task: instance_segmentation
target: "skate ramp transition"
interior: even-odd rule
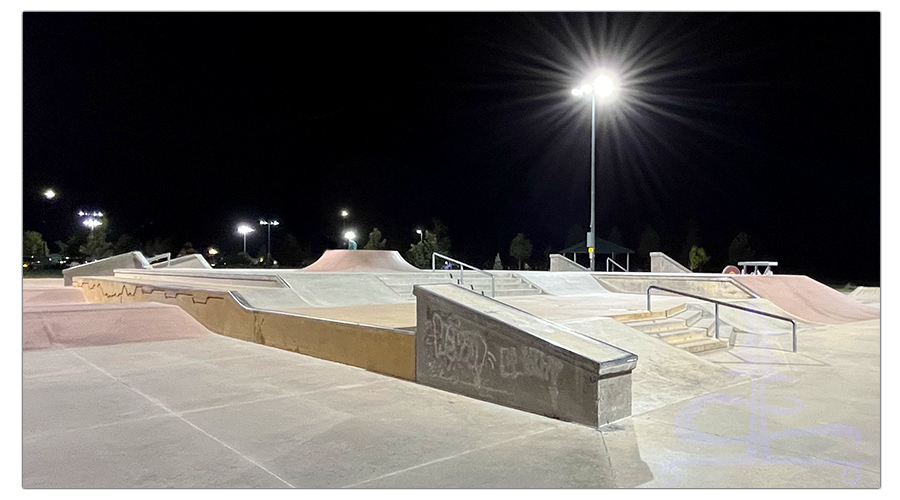
[[[115,269],[123,268],[142,269],[151,269],[150,264],[141,252],[135,251],[106,258],[80,265],[69,268],[63,270],[64,286],[71,286],[73,278],[77,276],[112,276]]]
[[[417,299],[416,366],[416,381],[425,385],[550,417],[596,427],[630,416],[632,409],[632,391],[631,374],[637,363],[637,355],[581,334],[564,326],[538,317],[454,284],[416,285],[413,292]]]
[[[423,271],[405,261],[397,251],[389,250],[327,250],[317,261],[299,271],[304,272],[399,272],[410,271],[420,272]]]
[[[880,308],[880,303],[881,299],[880,294],[880,287],[873,287],[859,286],[850,293],[849,296],[858,301],[871,306]]]
[[[806,276],[788,275],[759,276],[753,275],[736,275],[731,278],[752,290],[761,298],[766,299],[784,311],[804,321],[823,324],[839,324],[880,318],[880,310],[862,303]]]

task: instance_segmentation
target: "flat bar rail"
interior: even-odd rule
[[[445,255],[433,251],[432,258],[432,271],[436,271],[436,257],[439,257],[447,261],[452,262],[460,266],[460,285],[464,284],[464,268],[468,268],[475,271],[490,277],[491,281],[491,297],[495,297],[495,279],[494,275],[475,267]]]
[[[797,328],[796,323],[793,319],[729,303],[692,294],[654,285],[650,285],[647,290],[647,311],[651,312],[651,290],[655,289],[666,292],[708,302],[715,304],[715,338],[719,340],[719,305],[723,306],[785,321],[790,322],[792,329],[792,352],[798,352],[797,343]]]

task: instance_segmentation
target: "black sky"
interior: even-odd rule
[[[237,249],[241,240],[233,231],[238,222],[276,216],[282,222],[272,239],[289,232],[320,252],[337,229],[339,208],[349,207],[358,233],[379,226],[393,248],[403,250],[418,237],[412,231],[437,216],[449,226],[453,254],[479,266],[499,251],[505,258],[514,233],[524,232],[533,240],[536,256],[562,247],[573,224],[588,229],[590,108],[567,92],[585,74],[585,54],[615,49],[610,39],[658,58],[641,90],[656,107],[624,123],[604,123],[598,167],[598,235],[605,238],[615,225],[631,249],[648,223],[661,234],[664,251],[679,254],[692,216],[700,223],[700,241],[717,263],[724,263],[728,245],[738,231],[746,231],[759,258],[779,260],[783,272],[803,273],[824,280],[879,280],[880,17],[877,13],[563,14],[406,13],[126,14],[25,13],[24,21],[24,227],[43,231],[52,242],[77,229],[76,209],[104,209],[111,217],[110,232]],[[42,225],[40,191],[50,185],[61,193],[49,225]],[[629,124],[638,135],[623,133]]]

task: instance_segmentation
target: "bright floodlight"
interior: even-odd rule
[[[43,194],[44,197],[49,200],[54,198],[56,195],[55,191],[52,189],[47,189]]]
[[[583,92],[580,88],[576,88],[572,90],[572,94],[577,97],[581,97],[584,93]]]
[[[349,213],[347,210],[342,210],[340,214],[341,216],[345,218],[348,217]]]
[[[345,239],[350,240],[354,240],[356,235],[354,231],[347,231],[344,235]]]
[[[237,230],[239,234],[245,235],[254,231],[254,229],[246,224],[243,224],[239,226]]]
[[[261,225],[268,225],[268,222],[264,220],[260,220],[259,223]]]
[[[208,254],[211,255],[216,255],[219,253],[217,249],[213,247],[210,247],[208,250]]]
[[[619,85],[615,76],[610,74],[600,74],[594,82],[594,89],[599,100],[604,101],[612,100],[618,90]]]
[[[102,225],[102,222],[96,219],[90,218],[83,221],[83,224],[88,227],[92,230],[96,227]]]
[[[420,235],[422,235],[422,233],[423,233],[421,229],[416,229],[416,233]]]
[[[592,93],[594,89],[593,88],[590,84],[585,84],[581,86],[579,90],[584,94],[588,94]]]
[[[274,220],[269,223],[274,226],[280,225],[278,224],[280,223],[276,220]]]

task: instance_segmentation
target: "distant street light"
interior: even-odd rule
[[[246,245],[246,239],[248,233],[254,232],[253,228],[245,224],[241,224],[237,229],[238,233],[243,236],[243,250],[245,254],[247,252]]]
[[[348,249],[353,250],[357,249],[357,242],[356,244],[355,239],[356,235],[355,232],[351,230],[352,231],[346,231],[344,235],[344,238],[348,240]]]
[[[595,133],[596,119],[596,108],[598,101],[602,104],[608,103],[615,99],[619,86],[617,77],[609,73],[603,72],[594,80],[593,84],[584,84],[572,90],[572,94],[578,98],[589,94],[591,98],[591,200],[590,231],[587,236],[587,242],[590,260],[590,270],[595,271],[595,256],[594,252],[595,242],[595,187],[595,155],[596,137]]]
[[[423,240],[423,231],[420,229],[416,229],[416,233],[420,236],[420,244]]]
[[[52,189],[47,189],[47,190],[43,192],[43,196],[48,200],[53,200],[56,196],[56,192]]]
[[[267,248],[267,253],[266,262],[271,262],[271,227],[279,225],[279,222],[276,220],[267,221],[269,220],[259,220],[259,224],[267,226],[268,239]]]
[[[217,255],[219,252],[216,248],[212,247],[211,246],[208,250],[208,254],[212,256]]]
[[[345,209],[343,210],[341,210],[340,214],[342,218],[346,219],[349,215],[349,212]]]

